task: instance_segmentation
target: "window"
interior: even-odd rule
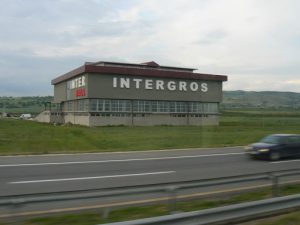
[[[190,102],[190,111],[193,113],[218,113],[218,104],[216,103],[208,103],[194,102]]]
[[[188,106],[186,102],[176,102],[176,112],[184,113],[188,112]]]
[[[133,101],[133,111],[136,112],[145,112],[146,108],[145,110],[145,106],[147,101],[141,100],[136,100],[138,101]]]
[[[97,104],[98,100],[97,102],[97,99],[91,99],[90,102],[90,111],[95,111],[93,112],[98,111]]]
[[[145,101],[141,100],[140,100],[138,102],[137,100],[138,106],[138,110],[136,111],[141,112],[145,112]]]
[[[297,144],[295,143],[300,144],[300,136],[291,136],[287,138],[287,142],[291,144]]]
[[[145,112],[151,112],[152,111],[151,108],[151,101],[145,101],[145,103],[144,108]]]
[[[97,102],[97,111],[100,112],[104,112],[104,102],[105,104],[104,100],[100,99],[98,99]]]
[[[87,112],[89,111],[89,99],[84,99],[84,111]]]
[[[118,107],[119,105],[118,102],[119,104],[118,100],[111,100],[111,111],[116,112],[118,112]]]
[[[104,111],[106,112],[110,112],[111,110],[111,100],[104,100]]]
[[[213,114],[218,113],[218,103],[189,102],[177,101],[167,101],[145,100],[138,100],[130,101],[132,100],[110,99],[81,99],[74,101],[69,101],[64,105],[65,111],[73,111],[86,112],[88,111],[93,112],[112,112],[116,113],[118,112],[127,113],[131,113],[132,109],[136,113],[176,113],[187,114],[187,113],[203,115],[206,114]]]
[[[165,101],[158,101],[157,113],[158,112],[170,112],[170,106],[169,102]]]
[[[77,107],[76,108],[77,110],[75,111],[82,111],[80,112],[84,111],[84,100],[77,100],[76,102],[77,104],[76,105]]]
[[[151,101],[151,111],[154,112],[158,112],[158,102],[156,101]]]
[[[177,112],[176,107],[176,102],[170,102],[169,104],[169,108],[170,112]]]
[[[67,111],[74,111],[73,108],[73,101],[68,101],[67,104]]]
[[[119,104],[118,111],[121,112],[130,112],[131,110],[131,105],[130,101],[126,100],[119,100]]]

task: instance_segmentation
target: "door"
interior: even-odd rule
[[[294,156],[300,155],[300,136],[289,136],[287,139],[287,151],[288,155],[292,156],[296,155]]]

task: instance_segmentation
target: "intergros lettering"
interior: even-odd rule
[[[113,77],[113,87],[116,88],[128,89],[133,88],[137,89],[156,90],[164,90],[175,91],[177,90],[185,92],[189,91],[196,92],[196,91],[207,92],[208,90],[208,85],[207,83],[197,82],[194,81],[189,83],[185,81],[165,81],[161,80],[143,79],[139,79],[135,78],[131,79],[129,78],[125,78]]]
[[[69,89],[74,89],[82,87],[86,86],[85,85],[85,76],[81,76],[79,77],[74,79],[70,81],[68,82],[70,82],[69,87]]]

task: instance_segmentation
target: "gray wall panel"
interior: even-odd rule
[[[88,74],[88,98],[105,98],[128,99],[134,99],[157,100],[189,101],[217,102],[220,102],[222,99],[222,82],[216,81],[211,81],[172,79],[160,79],[149,77],[148,80],[152,80],[154,84],[151,86],[155,86],[156,80],[162,80],[165,84],[164,86],[165,90],[155,90],[155,87],[151,90],[144,89],[145,78],[130,76],[103,75],[97,74]],[[179,91],[179,82],[186,82],[188,88],[192,82],[196,82],[199,86],[199,90],[202,83],[207,83],[208,92],[199,91],[192,91],[187,88],[187,91]],[[118,82],[118,87],[114,88],[113,85],[113,77],[120,78],[130,78],[130,88],[121,88]],[[172,91],[167,89],[167,83],[170,81],[176,81],[177,90]],[[144,80],[140,83],[140,87],[141,88],[137,89],[135,83],[131,80],[136,78]]]
[[[67,92],[67,86],[66,82],[61,82],[63,83],[60,83],[54,86],[54,101],[55,103],[59,103],[63,101],[66,101],[67,100],[66,96]]]

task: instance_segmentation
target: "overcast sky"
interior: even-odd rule
[[[228,75],[228,82],[224,82],[224,90],[277,91],[285,91],[300,92],[300,0],[295,0],[1,0],[0,15],[0,96],[38,96],[53,95],[52,79],[82,65],[87,61],[110,61],[134,63],[140,63],[148,61],[156,61],[159,65],[198,68],[196,72]]]

